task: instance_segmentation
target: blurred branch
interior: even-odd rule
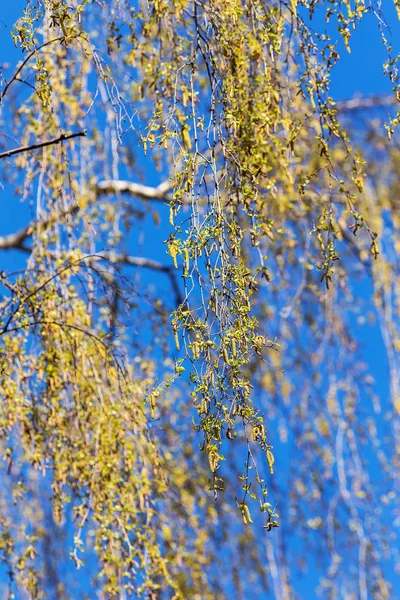
[[[147,200],[170,201],[171,197],[168,193],[173,186],[173,182],[168,180],[155,187],[148,186],[133,182],[120,180],[107,180],[97,184],[95,191],[96,197],[107,194],[126,193]],[[170,280],[177,304],[181,304],[183,300],[174,268],[156,261],[142,257],[136,257],[125,254],[116,254],[112,252],[100,252],[84,259],[86,263],[92,263],[104,259],[117,264],[147,268],[166,274]],[[33,250],[23,243],[31,236],[37,228],[45,228],[55,222],[69,215],[74,215],[82,209],[78,203],[74,203],[65,211],[51,215],[46,219],[33,221],[25,227],[16,232],[0,237],[0,250],[17,249],[29,253]],[[11,151],[11,153],[32,149],[81,135],[86,135],[86,131],[66,136],[41,144]],[[5,155],[9,157],[10,153],[4,153],[0,158]]]
[[[102,182],[96,185],[96,196],[99,196],[112,193],[127,193],[143,199],[169,201],[171,197],[166,193],[172,188],[173,183],[169,180],[162,183],[156,187],[151,187],[133,182],[117,180],[111,180]],[[73,215],[80,211],[82,207],[78,203],[74,203],[65,211],[51,215],[46,219],[33,221],[25,227],[16,232],[4,236],[0,236],[0,250],[13,249],[25,249],[23,243],[28,238],[32,235],[36,228],[40,227],[44,228],[52,223],[69,215]],[[73,134],[76,136],[81,134]]]
[[[74,203],[65,211],[51,215],[45,219],[33,221],[25,227],[16,232],[6,235],[0,237],[0,250],[16,249],[28,251],[28,250],[24,245],[24,241],[30,237],[37,228],[45,228],[51,224],[69,215],[73,215],[80,211],[81,207],[78,203]]]
[[[97,184],[95,190],[97,195],[99,196],[107,194],[128,194],[142,199],[153,200],[157,200],[165,202],[170,202],[172,198],[168,193],[173,187],[174,183],[169,180],[163,182],[156,187],[151,187],[134,182],[122,180],[105,180]]]
[[[106,260],[112,263],[131,266],[141,267],[165,273],[169,278],[178,304],[182,303],[182,297],[175,272],[173,267],[148,258],[132,256],[124,253],[118,254],[111,252],[99,252],[82,259],[87,263],[94,263],[100,260]],[[38,224],[44,226],[54,221],[54,216],[47,220],[31,224],[17,232],[4,236],[0,236],[0,250],[15,249],[21,250],[28,253],[32,253],[32,248],[25,246],[24,241],[30,237]],[[74,205],[66,214],[77,212],[79,205]],[[64,212],[61,216],[65,216]]]
[[[357,245],[357,239],[355,235],[349,232],[347,228],[341,224],[339,224],[340,231],[343,239],[349,246],[352,252],[357,259],[370,274],[371,270],[371,262],[366,259],[362,257],[360,250]]]
[[[33,225],[28,225],[28,226],[14,233],[3,236],[0,237],[0,250],[15,249],[24,249],[23,243],[25,239],[29,237],[32,233],[33,229]]]
[[[178,305],[183,303],[183,299],[179,287],[175,271],[173,266],[165,265],[157,261],[148,258],[132,256],[124,253],[118,254],[111,252],[100,252],[83,258],[84,261],[90,264],[100,260],[106,260],[111,263],[146,268],[164,273],[169,277],[174,294]]]
[[[341,102],[336,102],[336,108],[338,112],[344,112],[358,110],[363,110],[387,106],[393,106],[399,103],[398,102],[396,95],[387,95],[383,96],[375,96],[368,98],[355,98]]]

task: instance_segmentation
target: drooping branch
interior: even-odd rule
[[[101,260],[106,260],[111,263],[145,268],[164,273],[169,277],[176,301],[179,306],[183,301],[175,272],[173,267],[154,260],[142,257],[136,257],[124,253],[118,254],[107,252],[99,252],[82,259],[89,264]]]
[[[20,63],[11,79],[5,84],[4,88],[0,94],[0,105],[9,88],[13,82],[18,80],[19,75],[23,69],[33,56],[35,56],[39,50],[56,42],[61,42],[66,38],[62,37],[58,37],[50,40],[41,45],[28,54],[26,58]]]
[[[59,137],[48,140],[44,142],[40,142],[28,146],[24,146],[20,147],[1,153],[0,154],[0,159],[6,158],[16,154],[22,153],[35,150],[44,147],[57,144],[77,137],[86,136],[87,132],[86,130],[82,130],[76,133],[68,134],[62,133]]]

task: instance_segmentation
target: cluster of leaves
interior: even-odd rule
[[[336,52],[328,37],[318,36],[316,41],[295,6],[278,3],[266,6],[264,2],[194,3],[193,7],[179,3],[154,3],[150,18],[140,13],[135,38],[140,40],[140,29],[151,39],[151,46],[138,44],[135,50],[138,62],[147,65],[140,86],[154,96],[155,108],[143,144],[168,148],[172,146],[175,190],[170,206],[170,221],[175,227],[166,242],[176,268],[182,260],[186,299],[174,313],[172,323],[177,349],[183,344],[185,355],[192,363],[190,379],[194,385],[193,402],[198,414],[196,428],[203,432],[202,450],[207,453],[213,477],[212,486],[216,495],[223,482],[216,474],[224,457],[222,449],[224,437],[231,438],[237,424],[248,442],[256,440],[264,452],[271,453],[263,417],[252,397],[252,384],[247,374],[250,362],[277,344],[252,313],[253,297],[261,282],[270,280],[267,255],[276,235],[290,235],[291,212],[299,218],[311,217],[323,260],[318,266],[328,289],[340,256],[335,245],[342,201],[355,233],[364,226],[371,238],[371,252],[377,257],[376,234],[355,208],[354,201],[363,188],[363,159],[351,149],[346,132],[339,126],[333,101],[329,96],[329,71],[335,61],[326,59],[326,52]],[[340,11],[336,15],[340,33],[348,44],[349,30],[367,9],[362,5],[345,18]],[[343,159],[337,160],[331,148],[340,145],[351,167],[351,173],[341,174]],[[261,508],[265,505],[267,489],[264,478],[256,474]],[[178,224],[180,211],[189,204],[192,215]],[[199,286],[202,296],[190,299]],[[248,493],[249,483],[245,475],[244,496]],[[321,53],[325,59],[320,66],[316,62]],[[153,43],[156,30],[159,44]]]

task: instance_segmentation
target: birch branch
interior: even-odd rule
[[[101,260],[105,260],[111,263],[145,268],[164,273],[169,277],[175,296],[177,304],[182,304],[183,300],[175,272],[174,267],[169,265],[164,264],[154,260],[142,257],[137,257],[123,253],[121,254],[116,254],[112,252],[99,252],[82,259],[89,264]]]
[[[87,132],[86,129],[75,133],[69,134],[62,133],[58,138],[51,139],[44,142],[40,142],[28,146],[24,146],[20,147],[1,153],[0,154],[0,159],[6,158],[11,156],[17,154],[34,150],[44,147],[56,144],[78,137],[82,136],[86,136]]]
[[[363,110],[370,109],[387,106],[395,106],[398,102],[396,95],[388,95],[384,96],[375,96],[368,98],[355,98],[348,100],[336,103],[336,108],[338,112],[348,112],[358,110]]]
[[[164,202],[170,202],[173,197],[167,193],[174,187],[173,181],[168,180],[163,182],[156,187],[151,187],[134,182],[123,180],[105,180],[97,184],[95,190],[97,196],[108,194],[128,194],[142,199],[151,200],[156,200]]]
[[[66,38],[60,37],[54,38],[48,41],[37,47],[20,63],[11,79],[6,83],[4,88],[0,94],[0,105],[2,101],[12,83],[17,80],[19,75],[25,66],[33,56],[37,55],[37,52],[47,46],[56,42],[61,42]]]
[[[85,263],[89,266],[94,267],[95,263],[104,260],[111,264],[122,265],[145,268],[163,273],[169,278],[175,297],[177,305],[182,304],[183,300],[177,277],[173,266],[164,264],[155,260],[142,257],[138,257],[122,253],[118,254],[113,252],[102,251],[82,257],[79,262]],[[18,248],[24,252],[31,253],[32,249],[21,244]],[[60,253],[56,253],[50,250],[49,253],[56,256],[60,256]],[[1,246],[2,240],[0,237],[0,249],[5,249]],[[13,236],[4,236],[8,238]],[[1,281],[4,285],[4,280]]]
[[[168,201],[171,199],[167,192],[173,187],[173,183],[169,180],[162,183],[156,187],[152,187],[128,181],[112,180],[98,183],[95,190],[97,197],[103,195],[114,193],[127,193],[143,199],[151,200]],[[81,206],[77,203],[73,203],[66,211],[56,214],[51,215],[46,219],[38,221],[33,221],[25,227],[14,233],[3,236],[0,236],[0,250],[13,249],[24,249],[23,242],[32,235],[37,227],[45,227],[66,216],[75,214],[81,210]]]

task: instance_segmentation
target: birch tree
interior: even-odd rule
[[[399,406],[398,351],[400,347],[398,265],[399,246],[397,104],[400,93],[397,60],[379,3],[210,0],[98,1],[28,0],[10,35],[21,58],[0,73],[0,192],[27,216],[24,226],[0,237],[5,267],[1,272],[0,361],[0,453],[3,457],[0,498],[0,582],[6,598],[149,598],[153,599],[302,598],[300,579],[325,598],[394,598],[398,568]],[[336,103],[330,94],[330,76],[342,50],[350,50],[352,32],[369,12],[375,15],[387,54],[384,70],[393,87],[392,97]],[[387,362],[388,384],[374,381],[376,354]],[[366,339],[373,340],[376,347],[365,352]],[[312,18],[331,24],[318,29]]]

